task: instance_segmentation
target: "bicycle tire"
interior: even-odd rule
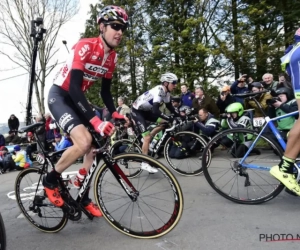
[[[5,250],[6,248],[6,234],[5,227],[1,213],[0,214],[0,250]]]
[[[184,176],[195,176],[199,175],[203,172],[202,169],[202,164],[201,166],[202,161],[197,159],[196,163],[193,165],[197,167],[189,170],[185,168],[188,168],[189,164],[183,164],[182,162],[183,160],[187,160],[191,157],[189,156],[186,158],[182,159],[178,159],[170,158],[169,149],[170,146],[173,141],[180,137],[186,138],[190,138],[192,136],[198,139],[196,140],[201,144],[202,150],[207,144],[207,142],[199,135],[195,133],[187,131],[182,131],[177,133],[173,136],[169,138],[168,139],[165,144],[164,149],[164,155],[167,162],[170,167],[177,173]],[[211,158],[209,153],[208,158],[209,163],[211,159]],[[176,163],[177,160],[177,165]]]
[[[43,202],[47,199],[44,193],[44,189],[40,180],[41,175],[40,170],[41,169],[32,167],[27,169],[22,170],[18,175],[15,182],[15,192],[17,203],[22,213],[27,220],[35,227],[41,231],[49,233],[54,233],[58,232],[64,228],[68,220],[67,213],[63,212],[61,208],[56,207],[48,201],[48,205]],[[51,211],[51,207],[56,215],[58,212],[62,214],[61,218],[53,217],[55,225],[51,226],[48,221],[46,226],[41,224],[41,222],[38,222],[34,219],[42,218],[41,221],[43,221],[43,214],[45,219],[45,221],[50,212],[41,213],[41,207],[46,209],[48,207]],[[26,188],[33,191],[39,190],[43,194],[36,196],[36,192],[32,198],[32,192],[25,194],[22,192],[27,190]],[[26,180],[26,175],[31,175],[28,177],[33,183],[29,184],[28,182],[24,187],[21,180]],[[40,205],[33,206],[34,200],[39,200]],[[28,204],[24,203],[29,200]],[[27,187],[28,183],[30,186]],[[26,210],[29,209],[29,211]]]
[[[156,238],[164,235],[171,231],[178,223],[181,217],[183,209],[183,195],[179,183],[171,172],[161,163],[148,156],[139,154],[121,154],[113,158],[118,165],[123,161],[130,161],[136,163],[146,162],[157,168],[158,172],[154,174],[149,174],[146,170],[138,178],[130,179],[135,188],[140,192],[136,202],[131,201],[119,183],[111,173],[109,167],[104,163],[100,168],[95,177],[94,188],[95,199],[102,212],[104,217],[110,225],[122,233],[135,238],[147,239]],[[119,210],[126,205],[112,204],[113,201],[129,204],[119,222],[117,217],[120,217]],[[160,195],[168,192],[170,200],[161,199]],[[145,201],[148,197],[154,205],[148,205]],[[155,215],[155,219],[149,220],[147,216],[151,214]],[[133,223],[137,221],[137,227],[142,229],[135,229]],[[158,229],[150,223],[159,223]],[[170,207],[171,212],[166,212],[167,207]],[[129,205],[132,211],[125,215],[129,209]],[[163,214],[159,216],[153,210]],[[118,188],[123,191],[113,192]],[[164,189],[166,184],[168,190],[161,189],[162,186]],[[140,213],[132,213],[138,209]],[[161,185],[158,189],[154,184]],[[145,184],[148,179],[151,184]],[[160,191],[154,195],[154,190]],[[115,199],[111,198],[114,194],[117,198]],[[109,211],[110,206],[115,211]],[[150,194],[147,193],[149,188],[151,188]],[[106,192],[105,184],[107,187],[108,192]],[[104,178],[109,178],[112,176],[108,181]],[[160,217],[166,216],[165,219]],[[126,221],[131,219],[131,222]]]
[[[275,184],[269,183],[271,187],[272,191],[271,192],[256,199],[237,198],[221,190],[221,188],[217,185],[216,185],[212,179],[212,174],[209,173],[210,166],[213,162],[214,156],[211,161],[208,165],[204,160],[202,160],[203,172],[206,179],[212,188],[219,194],[223,197],[227,199],[236,203],[243,204],[247,204],[251,205],[260,204],[271,200],[277,196],[284,189],[284,185],[275,178],[270,175],[269,172],[265,171],[267,173],[265,178],[269,178],[273,181],[279,182]],[[204,151],[205,155],[213,144],[218,142],[221,138],[228,135],[228,134],[232,134],[236,133],[238,134],[242,133],[246,134],[250,134],[253,136],[258,136],[258,132],[253,130],[242,128],[236,128],[224,131],[223,131],[216,135],[207,145]],[[279,162],[283,154],[283,149],[271,138],[265,135],[261,135],[259,140],[263,139],[267,142],[275,154],[279,157]],[[261,150],[271,150],[267,146],[263,146]],[[242,171],[247,171],[248,170],[254,173],[253,169],[244,168]],[[264,158],[258,159],[258,155],[253,159],[263,160]],[[235,167],[233,163],[231,166],[231,171]],[[237,179],[239,176],[244,177],[238,174],[236,172]],[[227,162],[222,160],[223,165]],[[274,161],[273,157],[270,161]],[[256,174],[258,179],[259,174]],[[248,186],[250,187],[253,185],[251,184]],[[246,189],[249,187],[245,185]],[[238,182],[236,185],[239,186]],[[220,166],[216,168],[221,168]],[[253,162],[254,160],[250,161]],[[221,173],[222,171],[218,172]]]
[[[130,141],[132,140],[127,139],[123,139],[118,141],[117,141],[111,146],[110,153],[112,157],[114,157],[116,156],[115,151],[117,149],[121,146],[125,144],[126,145],[130,145],[129,148],[126,149],[129,150],[129,152],[125,152],[128,153],[130,152],[130,150],[132,147],[135,153],[137,153],[142,154],[142,150],[140,146],[135,142]],[[127,169],[127,173],[125,173],[128,178],[133,178],[138,176],[143,170],[140,168],[136,169]],[[135,152],[136,151],[138,152]]]

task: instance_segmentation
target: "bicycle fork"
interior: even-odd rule
[[[104,154],[104,158],[103,159],[105,163],[109,168],[117,180],[124,190],[128,196],[132,201],[136,201],[139,195],[139,193],[135,188],[127,177],[124,173],[120,168],[114,159],[109,158],[108,156]]]

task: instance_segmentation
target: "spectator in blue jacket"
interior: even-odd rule
[[[249,92],[248,87],[244,86],[246,85],[246,80],[247,76],[248,75],[244,74],[232,84],[230,88],[231,94],[240,94],[244,93]],[[244,98],[235,96],[235,102],[238,102],[242,104],[243,106],[244,102]]]
[[[188,90],[188,88],[187,84],[182,84],[181,87],[181,93],[182,91],[181,99],[181,103],[183,106],[187,106],[191,108],[192,106],[192,100],[194,99],[195,95]]]
[[[56,134],[55,137],[55,142],[53,142],[53,146],[55,147],[55,151],[58,151],[66,148],[72,146],[72,143],[67,139],[60,134]]]

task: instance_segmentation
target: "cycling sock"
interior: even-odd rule
[[[295,160],[291,159],[287,157],[283,156],[280,163],[279,162],[279,167],[280,171],[287,173],[291,173],[292,175],[293,171]]]
[[[57,181],[58,179],[61,175],[61,173],[58,173],[55,169],[55,167],[51,172],[47,174],[46,179],[46,181],[52,184],[57,184]]]

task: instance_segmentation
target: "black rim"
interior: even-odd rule
[[[113,178],[108,178],[110,171],[108,167],[103,168],[97,179],[95,184],[97,188],[97,197],[101,208],[108,221],[121,231],[133,236],[147,237],[156,236],[162,234],[173,226],[173,224],[178,222],[178,217],[180,218],[182,210],[180,206],[183,201],[181,199],[181,192],[174,183],[170,174],[163,169],[156,166],[159,172],[154,174],[145,173],[145,171],[137,178],[131,179],[132,183],[139,192],[139,196],[137,202],[132,202],[123,191],[124,195],[120,192],[116,192],[113,187],[117,187],[113,181],[112,183]],[[135,156],[127,156],[125,155],[121,158],[127,158],[128,161],[141,162],[141,161],[148,162],[143,158],[139,159]],[[147,203],[145,199],[149,199],[151,204]],[[168,198],[162,198],[165,193]],[[160,225],[158,226],[154,226],[154,222]],[[117,206],[110,203],[119,203]],[[154,165],[151,161],[148,161],[149,164]],[[150,183],[145,184],[148,179]],[[165,189],[160,188],[165,185]],[[163,202],[165,206],[160,206]],[[165,211],[168,206],[169,211]],[[121,208],[125,212],[120,212]],[[155,188],[156,183],[159,187]],[[150,187],[153,191],[149,191]],[[151,214],[153,218],[149,218]],[[133,225],[136,221],[137,225]]]
[[[18,176],[16,180],[15,189],[17,202],[23,214],[30,223],[34,226],[43,231],[48,232],[57,232],[61,230],[66,224],[68,220],[65,213],[59,208],[54,206],[50,202],[46,197],[41,183],[38,181],[42,175],[38,172],[41,170],[30,168],[22,171]]]
[[[239,161],[244,155],[236,155],[241,145],[235,141],[230,149],[216,150],[214,155],[212,157],[210,164],[207,164],[202,160],[204,174],[211,187],[223,197],[232,201],[243,204],[257,204],[271,200],[279,194],[284,187],[280,182],[270,175],[269,171],[242,167],[239,163]],[[279,161],[282,154],[282,151],[273,140],[265,136],[261,136],[259,142],[257,142],[252,153],[246,158],[245,163],[252,163],[253,165],[269,167],[277,164],[275,162]],[[214,137],[208,144],[204,151],[204,155],[209,150],[214,143],[219,142],[221,138],[233,135],[240,138],[241,134],[250,135],[257,137],[258,133],[254,131],[246,129],[232,129],[223,132]],[[222,155],[226,155],[227,158],[221,158]],[[221,179],[225,180],[221,184]]]

